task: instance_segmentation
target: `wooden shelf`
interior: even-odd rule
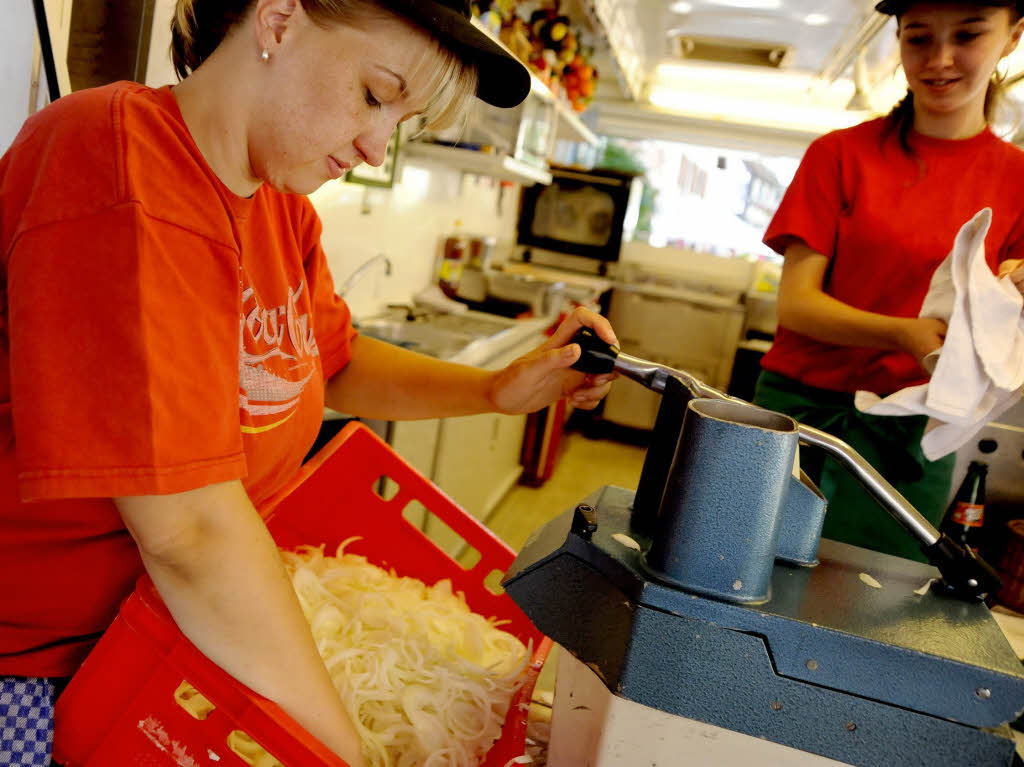
[[[552,175],[547,171],[514,159],[506,155],[494,154],[430,143],[412,141],[403,145],[401,152],[410,158],[429,160],[465,172],[491,176],[526,185],[537,183],[546,185],[551,183]]]

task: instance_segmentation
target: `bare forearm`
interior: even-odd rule
[[[779,290],[779,322],[783,326],[817,340],[841,345],[906,351],[927,369],[925,358],[943,345],[946,324],[938,319],[897,317],[868,312],[848,305],[825,293],[823,287],[829,259],[798,240],[787,246]]]
[[[852,307],[819,290],[810,289],[787,292],[784,287],[780,290],[779,303],[779,323],[785,327],[817,340],[841,345],[867,347],[894,350],[904,348],[900,340],[905,319],[870,312]]]
[[[491,411],[495,408],[490,395],[495,373],[471,367],[446,362],[415,353],[363,336],[353,339],[352,358],[348,365],[328,382],[325,388],[325,401],[328,407],[359,417],[398,420],[459,416]]]
[[[240,487],[231,492],[225,484],[219,503],[238,505],[234,513],[210,516],[198,515],[202,523],[179,527],[174,534],[181,539],[175,545],[163,545],[161,534],[148,538],[149,545],[140,545],[144,564],[180,629],[203,653],[238,680],[277,703],[313,735],[355,767],[363,765],[359,738],[347,715],[316,648],[272,538]]]
[[[582,351],[573,340],[580,328],[589,327],[608,343],[618,344],[611,326],[605,318],[578,306],[544,342],[536,348],[512,361],[504,368],[494,372],[445,362],[410,352],[374,339],[358,336],[353,340],[351,360],[325,385],[325,400],[328,407],[357,416],[390,420],[442,418],[488,412],[511,414],[533,413],[568,396],[577,408],[592,409],[607,394],[613,374],[590,376],[571,368]]]

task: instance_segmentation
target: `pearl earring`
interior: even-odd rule
[[[265,62],[269,61],[269,53],[268,49],[264,48],[261,53],[260,57],[263,62]]]

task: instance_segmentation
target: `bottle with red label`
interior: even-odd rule
[[[962,546],[968,546],[977,551],[983,542],[983,535],[985,495],[985,482],[987,471],[987,465],[979,461],[972,461],[969,465],[967,473],[945,515],[940,526],[940,532],[945,533]]]
[[[445,239],[443,257],[439,271],[438,282],[443,293],[450,298],[455,298],[458,292],[458,288],[465,262],[466,248],[466,242],[462,237],[455,236]]]
[[[467,240],[460,231],[461,221],[455,220],[455,233],[444,241],[443,256],[439,270],[438,283],[443,293],[450,298],[456,298],[461,277],[467,258],[468,244]]]

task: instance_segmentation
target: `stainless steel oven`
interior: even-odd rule
[[[639,209],[640,185],[637,174],[607,170],[585,171],[553,165],[551,184],[523,187],[517,241],[526,248],[591,259],[603,265],[618,261],[624,233],[634,227]]]

